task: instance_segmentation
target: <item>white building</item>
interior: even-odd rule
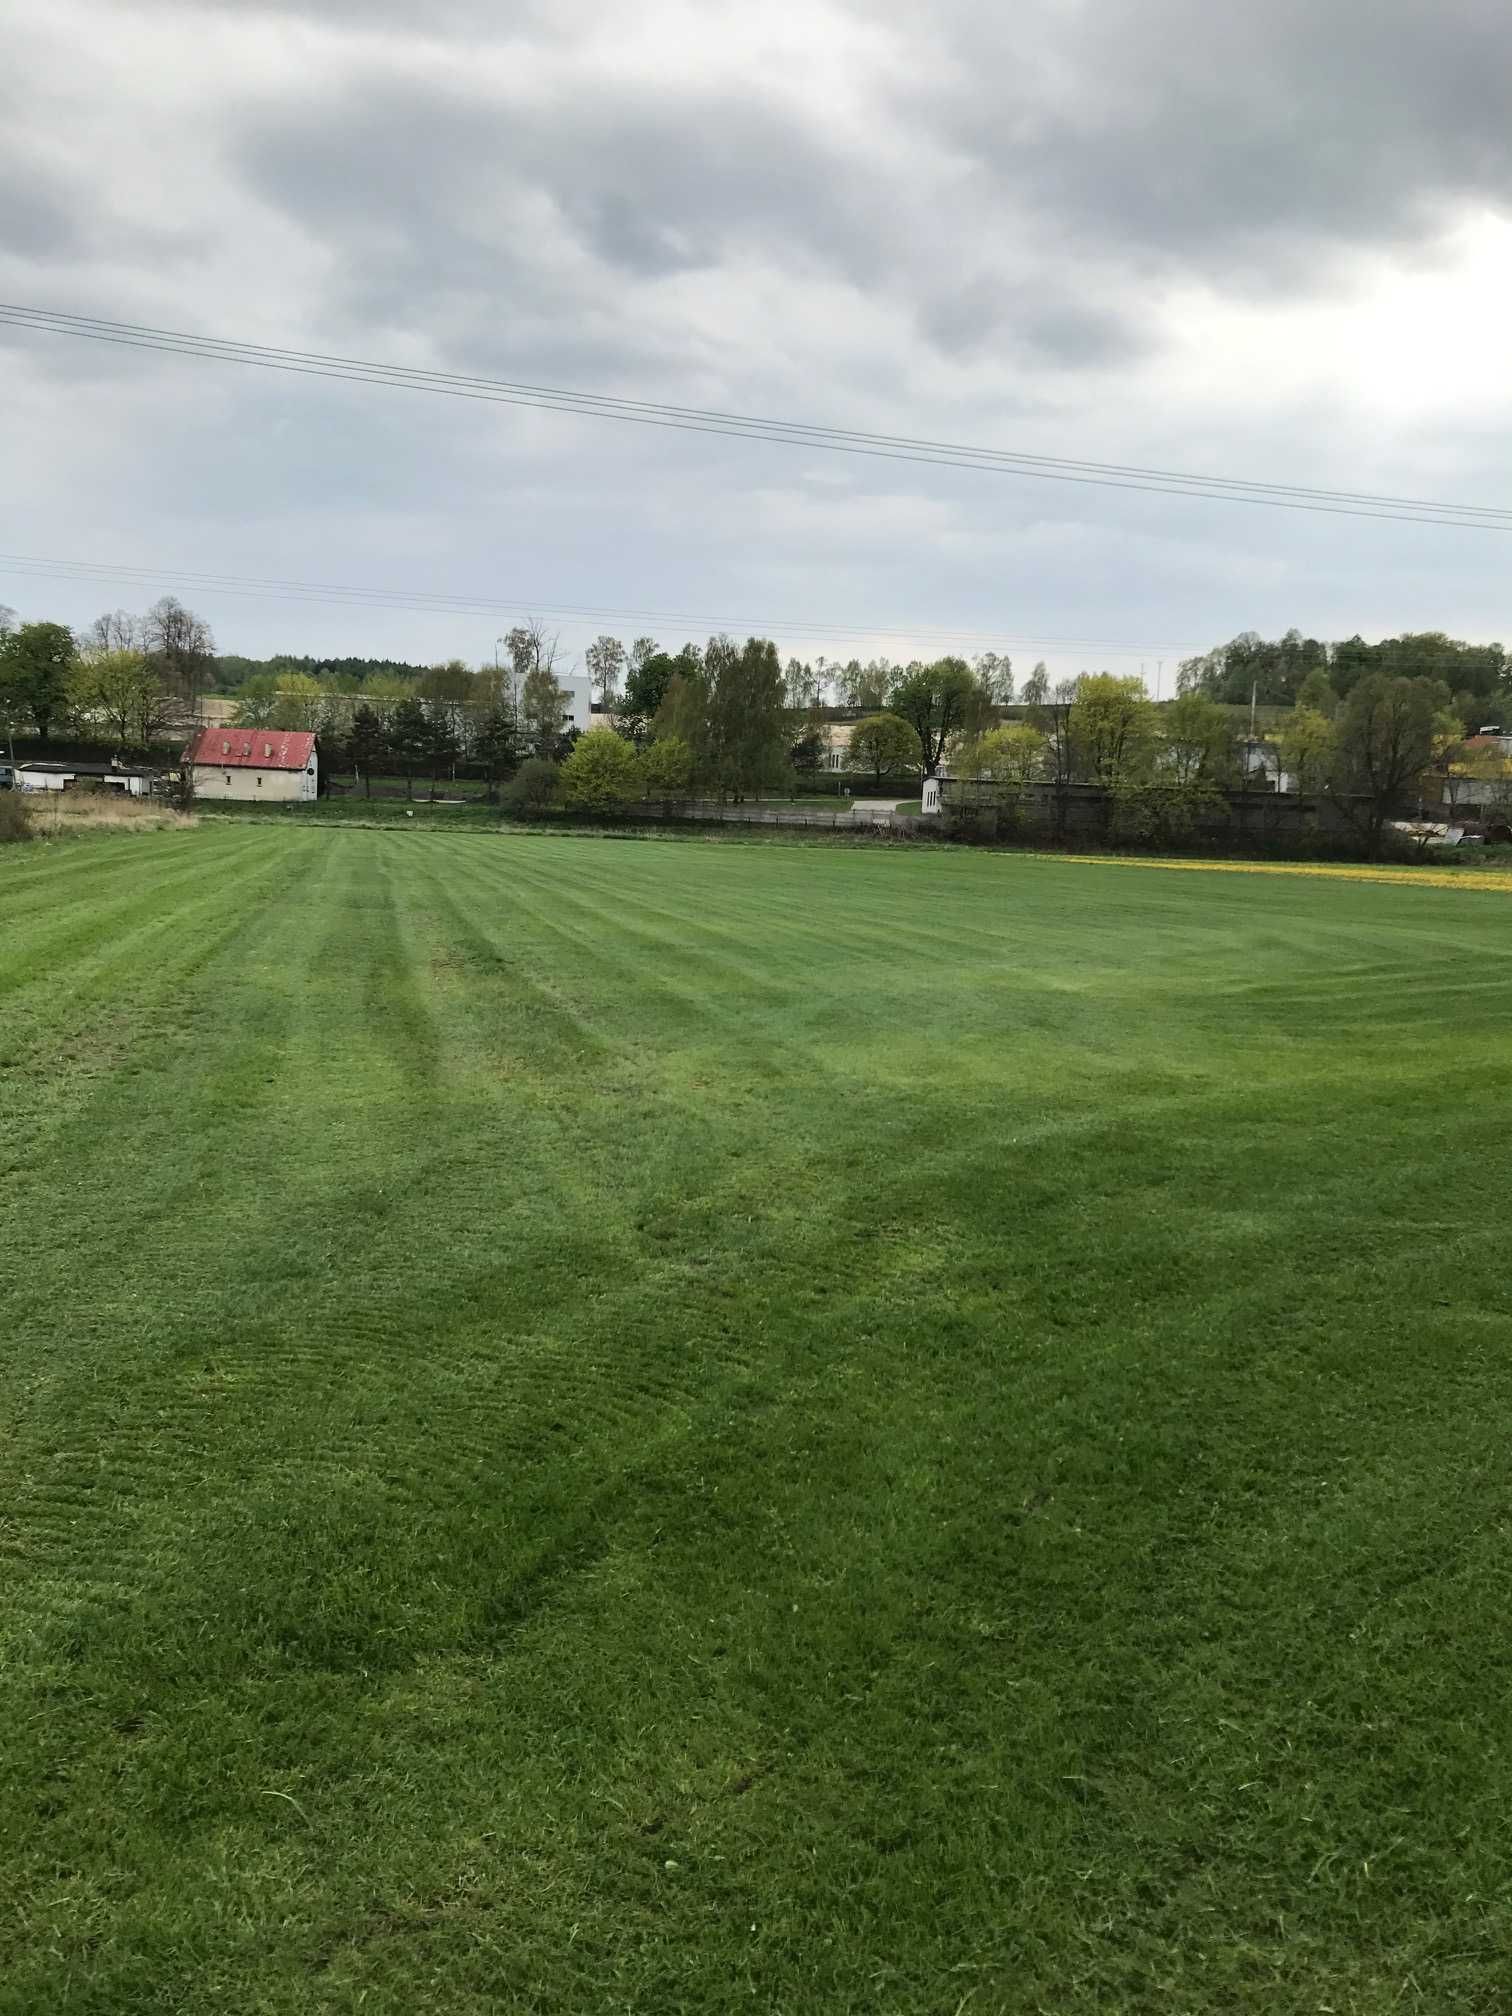
[[[313,801],[318,793],[318,757],[315,734],[270,729],[209,726],[203,729],[185,755],[193,770],[195,795],[203,798],[263,802]]]
[[[595,725],[591,681],[589,675],[554,675],[564,710],[563,732],[586,732]],[[522,702],[524,679],[504,669],[503,678],[509,702],[518,714]],[[601,720],[597,725],[605,725]]]
[[[23,793],[60,792],[77,785],[113,791],[132,797],[146,797],[159,773],[153,769],[116,762],[109,763],[33,761],[22,760],[15,767],[15,784]]]

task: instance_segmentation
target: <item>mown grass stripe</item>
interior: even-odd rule
[[[35,1101],[0,1207],[0,1854],[14,1907],[0,1936],[0,2007],[90,2016],[256,2001],[260,2012],[566,2009],[1010,2010],[1387,2008],[1412,1978],[1444,2007],[1496,2008],[1505,1976],[1508,1710],[1488,1676],[1511,1587],[1505,1542],[1512,1310],[1495,1285],[1498,1161],[1512,1067],[1497,1001],[1509,945],[1495,905],[1327,879],[1102,876],[1029,859],[239,827],[130,843],[78,841],[22,874],[27,897],[0,918],[33,980],[0,1006],[0,1045],[54,1025],[130,1057],[90,1076],[62,1044],[31,1049]]]

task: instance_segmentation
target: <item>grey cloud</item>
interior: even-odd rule
[[[5,200],[0,206],[0,252],[51,262],[72,253],[82,243],[82,222],[76,205],[68,201],[63,191],[27,164],[0,156],[0,185],[5,189]]]
[[[1321,240],[1354,245],[1419,242],[1442,228],[1446,208],[1467,203],[1512,204],[1512,143],[1505,105],[1505,80],[1512,75],[1512,11],[1499,0],[1342,0],[1278,0],[1270,6],[1214,7],[1209,0],[1117,0],[1090,10],[1043,2],[1001,17],[968,3],[945,8],[944,40],[962,59],[951,82],[904,89],[908,117],[959,149],[999,195],[1036,220],[1047,236],[1065,233],[1067,257],[1089,244],[1122,250],[1131,263],[1153,258],[1221,269],[1226,279],[1261,268],[1304,286]]]
[[[546,30],[566,11],[565,0],[510,0],[507,25],[495,0],[430,0],[421,8],[412,0],[197,0],[196,13],[236,19],[258,19],[276,22],[296,21],[319,27],[348,27],[364,30],[399,30],[417,40],[466,28],[480,40],[502,40],[501,27],[513,32],[523,25]]]
[[[151,260],[163,263],[185,259],[206,249],[203,237],[182,228],[172,217],[147,220],[122,215],[113,200],[113,188],[91,184],[71,151],[67,167],[53,166],[39,149],[28,148],[26,135],[18,130],[13,137],[0,134],[0,254],[54,266],[64,262],[98,258]]]
[[[1336,0],[1218,8],[1192,0],[939,0],[927,15],[896,0],[864,0],[857,63],[820,90],[802,62],[808,21],[833,61],[838,0],[772,0],[772,57],[731,85],[725,6],[689,7],[660,82],[607,75],[602,1],[204,0],[181,40],[182,0],[141,0],[126,34],[108,0],[68,0],[36,17],[4,115],[15,144],[0,227],[6,293],[100,313],[520,377],[1059,452],[1496,499],[1506,421],[1479,392],[1426,419],[1376,383],[1341,401],[1335,354],[1307,376],[1295,324],[1238,320],[1248,341],[1287,352],[1284,393],[1215,373],[1189,397],[1143,363],[1151,272],[1285,294],[1339,281],[1353,249],[1419,257],[1454,205],[1508,197],[1500,86],[1512,69],[1500,3]],[[25,371],[24,440],[8,439],[13,494],[27,498],[28,546],[242,571],[770,616],[1005,622],[1059,634],[1222,636],[1248,623],[1329,631],[1413,621],[1467,626],[1500,592],[1490,546],[1475,539],[836,458],[844,494],[788,450],[252,374],[0,331]],[[212,613],[227,648],[394,646],[394,618],[303,606],[277,617],[233,601]],[[489,648],[413,618],[404,656]],[[154,11],[168,27],[148,75],[131,38]],[[173,237],[181,190],[207,238]],[[652,11],[627,0],[611,28],[631,36]]]
[[[1105,366],[1126,364],[1149,352],[1151,341],[1128,313],[1117,313],[1081,302],[1030,302],[1018,325],[1024,341],[1044,356],[1066,366]]]
[[[577,240],[610,266],[635,277],[716,264],[733,247],[756,242],[824,258],[860,277],[875,272],[886,235],[885,201],[831,149],[784,110],[720,92],[585,89],[568,104],[504,105],[437,84],[356,74],[332,100],[291,113],[245,114],[234,154],[255,191],[305,223],[373,234],[397,245],[416,272],[443,279],[458,262],[510,249],[509,205],[544,194]]]
[[[921,331],[947,356],[970,358],[988,354],[1017,357],[1062,368],[1103,368],[1130,362],[1149,350],[1149,338],[1130,318],[1068,294],[1061,283],[1036,275],[982,277],[927,299],[919,318]]]

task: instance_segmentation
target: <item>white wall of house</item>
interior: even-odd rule
[[[306,802],[316,798],[318,790],[318,756],[313,755],[305,769],[261,769],[200,763],[194,766],[195,794],[201,798],[252,802]]]
[[[592,725],[592,696],[591,679],[585,675],[570,675],[559,680],[560,688],[566,697],[570,711],[569,728],[585,733]]]

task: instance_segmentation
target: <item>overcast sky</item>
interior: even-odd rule
[[[198,1],[0,0],[0,299],[287,345],[689,404],[1233,476],[1511,504],[1512,11],[1503,0],[1015,0],[937,0],[928,8],[869,0],[628,0]],[[568,605],[685,613],[691,620],[557,618],[569,652],[601,628],[676,643],[715,624],[766,629],[790,649],[935,654],[953,628],[1060,671],[1170,661],[1246,628],[1375,635],[1410,627],[1502,638],[1510,535],[1338,519],[851,458],[280,376],[0,328],[0,551],[153,569],[211,619],[222,649],[484,659],[509,619]],[[189,590],[171,577],[190,570],[499,600],[507,612],[440,615]],[[0,602],[75,623],[153,591],[106,580],[41,580],[0,566]]]

